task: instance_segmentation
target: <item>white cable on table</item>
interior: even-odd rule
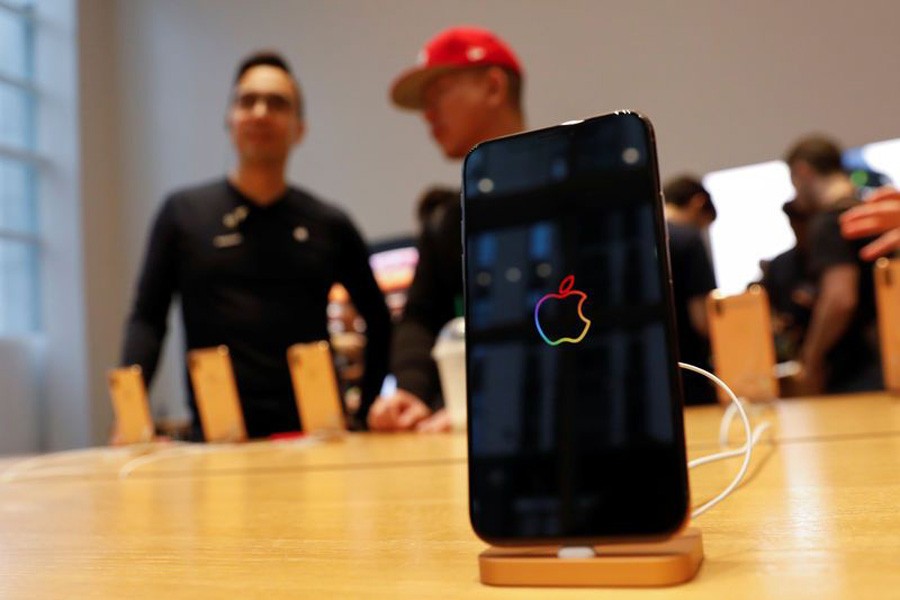
[[[749,419],[742,403],[730,388],[720,379],[713,374],[701,368],[682,362],[678,362],[681,368],[697,373],[709,379],[726,392],[732,402],[723,417],[720,429],[720,441],[727,443],[728,431],[735,410],[740,416],[744,425],[745,443],[738,448],[695,459],[688,463],[689,469],[720,460],[744,455],[744,459],[738,473],[729,485],[715,497],[693,510],[691,514],[693,520],[726,498],[740,484],[748,469],[752,454],[753,446],[758,442],[762,434],[771,426],[767,421],[752,431]]]

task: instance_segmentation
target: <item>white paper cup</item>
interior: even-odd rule
[[[448,323],[442,331],[432,351],[432,356],[437,364],[445,406],[447,410],[454,430],[463,430],[466,426],[466,384],[465,341],[459,336],[465,332],[462,323],[462,317]]]

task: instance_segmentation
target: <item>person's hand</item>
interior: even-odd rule
[[[900,248],[900,191],[892,188],[880,188],[865,203],[850,209],[843,213],[840,217],[841,230],[844,237],[851,239],[881,234],[876,240],[863,247],[860,251],[860,257],[870,261],[888,254]]]
[[[416,431],[422,433],[443,433],[452,431],[452,423],[448,412],[446,408],[442,408],[427,418],[419,422],[416,426]]]
[[[377,431],[410,431],[419,423],[431,415],[431,411],[423,401],[413,394],[398,388],[395,393],[389,396],[381,396],[376,399],[369,411],[367,421],[370,430]]]

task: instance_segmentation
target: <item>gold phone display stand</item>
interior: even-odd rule
[[[753,285],[745,293],[729,296],[722,295],[718,290],[711,292],[706,301],[711,346],[716,375],[728,383],[737,395],[751,401],[769,401],[779,397],[779,386],[775,370],[775,352],[768,295],[760,285]],[[731,401],[722,389],[717,391],[720,402],[726,404]]]
[[[669,539],[656,542],[614,543],[591,547],[561,547],[556,546],[513,548],[493,547],[479,554],[479,569],[481,582],[488,585],[505,586],[599,587],[655,587],[676,585],[693,580],[703,559],[702,535],[699,529],[687,528]]]
[[[287,356],[295,397],[304,432],[332,434],[345,431],[346,427],[340,394],[329,343],[324,341],[291,345],[288,349]]]
[[[881,257],[876,263],[874,273],[879,336],[882,366],[885,388],[894,393],[900,393],[900,260],[891,260]]]
[[[229,352],[225,345],[211,348],[192,350],[188,352],[188,366],[204,437],[207,442],[239,442],[246,441],[247,435]]]
[[[114,444],[131,444],[146,443],[153,440],[154,432],[154,427],[148,400],[146,387],[143,379],[141,367],[137,365],[111,369],[107,375],[108,387],[113,406],[115,417]]]

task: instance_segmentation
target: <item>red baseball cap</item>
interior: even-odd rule
[[[439,33],[425,44],[417,57],[417,65],[401,74],[392,84],[390,95],[393,102],[402,108],[413,109],[421,109],[423,105],[422,95],[425,88],[433,79],[447,72],[470,67],[485,66],[498,66],[508,69],[522,76],[522,69],[516,56],[507,44],[492,32],[482,28],[470,26],[458,26],[450,28]]]

